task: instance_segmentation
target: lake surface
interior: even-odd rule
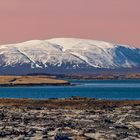
[[[73,96],[77,96],[93,98],[107,99],[120,100],[126,99],[130,100],[140,100],[140,80],[68,80],[72,83],[77,84],[76,86],[55,86],[29,87],[12,87],[14,88],[8,87],[0,88],[0,98],[33,98],[37,99],[54,98],[65,98]]]

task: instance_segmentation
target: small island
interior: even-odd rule
[[[42,86],[49,85],[62,86],[66,86],[71,84],[67,81],[54,78],[56,77],[50,76],[0,76],[0,87],[7,87],[22,86]]]

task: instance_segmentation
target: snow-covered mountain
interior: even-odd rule
[[[135,69],[140,69],[140,49],[124,45],[115,44],[101,41],[88,40],[84,39],[64,38],[54,38],[56,39],[42,40],[34,40],[16,44],[0,45],[0,74],[17,74],[40,73],[54,73],[58,74],[61,73],[65,74],[70,72],[73,73],[77,71],[88,72],[92,73],[96,69],[128,69],[126,68]]]

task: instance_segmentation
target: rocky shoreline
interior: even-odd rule
[[[128,140],[140,140],[140,101],[112,101],[91,99],[76,97],[68,99],[52,99],[42,100],[20,99],[0,99],[0,138],[5,140],[9,139],[22,140],[26,139],[33,140],[123,140],[121,139]]]

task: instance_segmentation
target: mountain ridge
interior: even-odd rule
[[[110,43],[103,41],[92,40],[72,38],[53,38],[55,39],[41,40],[33,40],[15,44],[1,45],[0,46],[0,72],[4,71],[5,69],[5,74],[9,74],[13,73],[11,72],[15,67],[15,72],[20,73],[18,72],[22,67],[25,69],[26,73],[33,71],[32,70],[37,72],[39,68],[44,70],[43,71],[47,73],[51,70],[52,71],[58,71],[57,69],[62,72],[61,69],[62,69],[64,73],[68,70],[75,71],[75,69],[79,70],[79,71],[83,70],[94,69],[130,69],[140,68],[140,49],[135,47],[132,47],[127,45],[123,45]]]

